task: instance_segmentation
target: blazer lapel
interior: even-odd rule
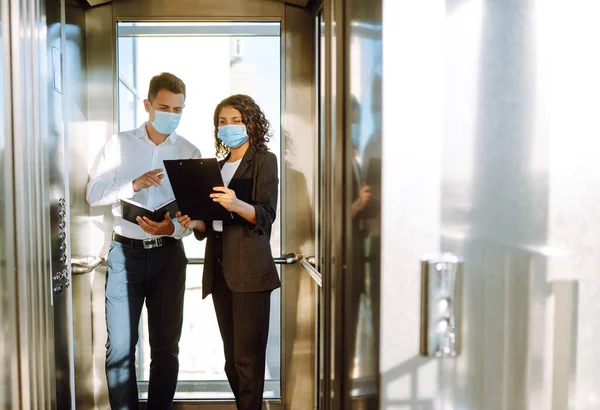
[[[254,147],[250,146],[244,155],[241,162],[236,171],[232,179],[232,181],[241,177],[249,167],[256,150],[255,149]]]

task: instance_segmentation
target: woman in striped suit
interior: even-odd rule
[[[203,298],[211,293],[224,346],[226,373],[239,410],[258,410],[262,408],[267,340],[269,327],[270,299],[272,290],[281,286],[270,248],[271,227],[275,219],[279,184],[277,157],[267,149],[270,134],[268,121],[260,108],[251,97],[244,95],[234,95],[224,100],[217,106],[214,115],[216,155],[222,158],[220,165],[225,187],[215,187],[211,197],[233,214],[233,218],[223,221],[195,221],[186,216],[178,215],[180,224],[193,230],[197,239],[207,239],[203,280]]]

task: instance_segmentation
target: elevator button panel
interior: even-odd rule
[[[68,267],[68,262],[66,238],[66,201],[64,198],[60,198],[58,202],[59,207],[58,212],[59,243],[58,248],[60,252],[59,260],[62,265],[63,270],[54,274],[52,278],[53,280],[53,290],[55,294],[59,294],[63,292],[64,289],[69,287],[70,281]]]

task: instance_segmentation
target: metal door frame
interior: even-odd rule
[[[176,0],[167,4],[152,0],[152,7],[140,0],[131,0],[94,7],[86,12],[87,32],[86,45],[88,84],[100,93],[94,93],[95,101],[89,98],[88,121],[102,121],[111,125],[113,133],[117,131],[118,101],[117,49],[117,23],[123,21],[275,21],[281,23],[281,131],[288,131],[294,141],[306,154],[310,161],[314,161],[312,146],[303,147],[300,141],[311,141],[293,128],[299,119],[311,129],[314,121],[313,71],[312,16],[309,10],[277,2],[249,2],[239,0],[238,8],[231,4],[226,6],[215,0],[209,0],[202,6],[191,6],[186,2],[188,16],[181,16]],[[288,328],[297,326],[296,305],[289,309],[285,303],[291,303],[286,291],[286,277],[302,275],[302,280],[310,280],[302,271],[300,264],[282,266],[281,323],[281,400],[265,400],[266,405],[270,408],[291,408],[306,409],[299,401],[314,393],[306,391],[304,395],[298,393],[297,383],[289,375],[290,369],[299,359],[297,355],[287,354],[292,341],[287,339]],[[213,401],[185,401],[176,401],[175,408],[191,408],[196,407],[227,408],[233,402]],[[286,202],[285,180],[289,177],[281,154],[281,209],[282,220],[294,204]],[[290,235],[282,222],[282,253],[299,252],[288,245]],[[285,402],[293,390],[294,403]],[[284,132],[282,132],[281,150],[285,152]],[[140,16],[140,10],[148,10],[148,15]],[[113,25],[101,24],[110,20]],[[99,84],[103,85],[102,90],[95,88]],[[109,63],[112,70],[106,70]],[[310,385],[314,384],[310,375]]]
[[[13,355],[11,372],[13,397],[13,408],[47,408],[56,406],[53,315],[51,283],[51,245],[49,220],[50,205],[48,183],[47,145],[45,139],[48,124],[46,110],[48,78],[47,74],[45,8],[40,0],[21,1],[12,0],[3,4],[3,17],[10,13],[10,27],[3,28],[5,36],[9,31],[10,51],[10,65],[4,64],[10,74],[10,96],[7,100],[12,120],[7,145],[11,149],[13,161],[10,165],[15,184],[4,189],[11,189],[9,209],[13,215],[8,228],[13,230],[14,260],[8,259],[7,263],[14,275],[9,275],[8,280],[15,301],[13,317],[15,326],[13,339],[16,343]]]
[[[0,286],[6,290],[6,296],[0,302],[0,315],[3,325],[8,327],[9,332],[2,332],[1,340],[6,350],[5,355],[1,360],[10,365],[2,374],[2,385],[8,387],[2,392],[8,395],[2,399],[7,405],[20,406],[20,378],[19,355],[12,352],[18,352],[19,332],[18,309],[17,299],[11,296],[16,295],[16,249],[8,246],[16,241],[16,230],[14,221],[16,216],[14,203],[15,199],[13,162],[12,113],[12,56],[10,52],[11,47],[10,10],[9,1],[2,0],[0,4],[0,15],[2,42],[2,79],[2,95],[4,111],[0,115],[3,115],[4,129],[1,131],[4,135],[3,169],[2,190],[4,201],[4,207],[0,216],[4,225],[2,233],[5,246],[5,257],[0,268]]]

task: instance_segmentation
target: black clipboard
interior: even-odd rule
[[[382,162],[381,158],[375,157],[369,160],[368,162],[364,184],[370,187],[371,196],[363,212],[367,218],[374,218],[381,214],[382,177]]]
[[[220,204],[214,201],[209,195],[214,192],[213,187],[220,186],[224,186],[217,158],[204,158],[202,159],[192,159],[164,160],[163,162],[176,199],[179,210],[182,215],[187,215],[193,220],[211,221],[216,220],[227,220],[232,218],[232,214],[228,211]]]

